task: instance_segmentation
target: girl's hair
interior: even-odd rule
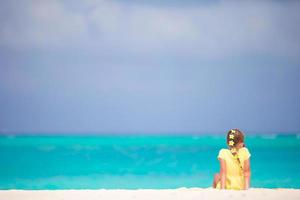
[[[242,131],[238,129],[231,129],[227,134],[227,144],[229,145],[230,149],[235,148],[238,143],[243,142],[244,142],[244,135]],[[233,141],[233,145],[230,145],[230,141]],[[231,136],[232,134],[233,136],[233,137]]]
[[[241,170],[243,170],[240,159],[239,159],[236,148],[237,144],[241,142],[244,142],[244,136],[243,132],[238,129],[231,129],[227,134],[227,143],[231,152],[233,156],[238,162],[239,166],[240,166]]]

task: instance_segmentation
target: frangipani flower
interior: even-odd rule
[[[232,134],[230,134],[229,137],[230,139],[234,139],[234,135]]]
[[[232,129],[231,130],[232,133],[236,133],[236,131]]]
[[[234,145],[234,141],[230,140],[229,142],[229,146],[233,146]]]

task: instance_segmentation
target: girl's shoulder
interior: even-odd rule
[[[244,152],[249,153],[249,152],[248,148],[244,147],[240,148],[242,149],[239,149],[240,152]]]
[[[226,153],[230,152],[230,150],[225,148],[223,148],[219,150],[219,153]]]
[[[220,158],[224,160],[226,160],[231,153],[229,149],[226,149],[224,148],[220,150],[218,156],[218,158]]]
[[[232,154],[230,150],[228,149],[223,148],[219,150],[218,158],[224,159],[222,160],[232,159]],[[238,154],[241,159],[246,160],[251,156],[250,152],[249,151],[246,147],[242,147],[244,148],[239,149]]]
[[[245,160],[249,158],[251,155],[249,151],[246,147],[244,147],[240,149],[239,150],[238,154]]]

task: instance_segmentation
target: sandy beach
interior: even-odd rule
[[[283,200],[281,199],[296,200],[300,200],[300,189],[250,189],[246,191],[219,190],[208,188],[209,189],[193,188],[181,188],[177,189],[166,189],[158,190],[150,189],[128,190],[107,190],[103,189],[95,190],[0,190],[0,200],[64,200],[68,199],[73,200],[85,199],[94,200],[121,200],[134,200],[138,199],[149,200],[155,200],[159,199],[168,200],[197,200],[226,199],[230,200],[247,199],[263,200],[274,199]]]

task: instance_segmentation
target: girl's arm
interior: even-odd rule
[[[250,178],[251,174],[250,165],[250,160],[248,159],[244,161],[244,189],[249,189],[250,187]]]
[[[220,163],[220,183],[221,189],[226,189],[226,164],[225,160],[224,160],[220,158],[219,157]]]

